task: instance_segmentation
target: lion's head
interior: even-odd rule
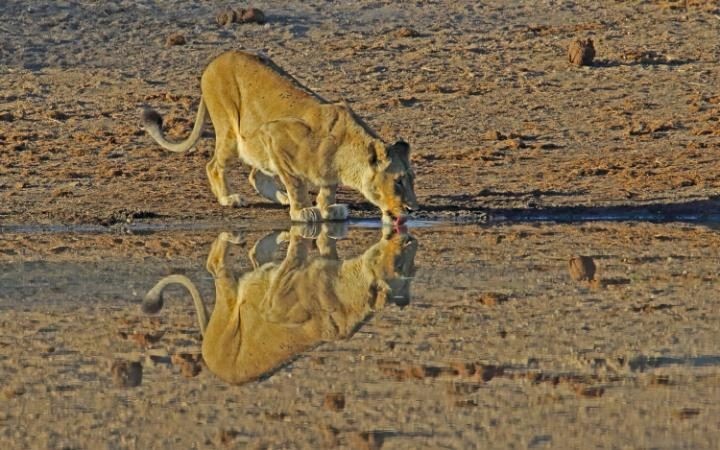
[[[409,144],[403,141],[399,141],[391,145],[384,144],[378,140],[373,140],[368,147],[368,159],[371,169],[365,173],[362,184],[362,192],[371,202],[383,211],[383,223],[391,223],[395,225],[402,225],[407,219],[407,214],[418,208],[417,202],[414,190],[414,183],[415,175],[410,165],[409,153],[410,149]]]

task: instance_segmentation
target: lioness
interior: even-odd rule
[[[290,216],[293,221],[304,222],[348,219],[347,205],[335,204],[337,184],[347,185],[359,191],[372,203],[382,210],[383,222],[399,225],[405,222],[407,213],[417,208],[414,186],[414,175],[409,158],[409,145],[401,140],[388,146],[345,105],[329,103],[305,87],[264,56],[238,51],[227,51],[212,61],[204,71],[201,81],[202,96],[193,130],[185,141],[177,143],[168,141],[163,135],[161,115],[148,108],[143,113],[144,128],[163,148],[176,152],[187,152],[200,138],[207,110],[215,130],[216,146],[214,155],[206,167],[211,189],[222,206],[242,204],[239,194],[228,194],[224,171],[226,164],[235,155],[251,167],[250,182],[261,195],[290,207]],[[308,193],[310,186],[319,188],[315,208]],[[281,192],[275,183],[274,176],[279,178],[287,191]]]
[[[212,245],[207,261],[207,268],[214,278],[216,293],[215,307],[210,318],[198,291],[187,277],[173,274],[160,280],[147,294],[143,303],[143,312],[154,313],[163,308],[162,292],[169,284],[178,283],[186,287],[193,298],[203,339],[202,354],[208,368],[223,380],[237,384],[255,379],[277,368],[297,354],[323,341],[349,337],[373,311],[383,308],[388,300],[403,305],[408,303],[411,277],[414,273],[414,259],[418,242],[408,234],[394,234],[384,237],[360,256],[346,261],[339,261],[335,247],[335,240],[322,233],[316,241],[321,256],[309,257],[312,240],[303,238],[294,226],[289,233],[289,245],[285,259],[280,263],[257,263],[256,256],[262,253],[271,254],[277,246],[278,233],[274,233],[258,242],[250,253],[255,269],[235,280],[225,263],[227,243],[233,239],[229,233],[221,233]]]

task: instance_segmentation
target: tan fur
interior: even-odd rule
[[[202,355],[209,369],[223,380],[236,384],[255,379],[273,370],[297,354],[323,341],[349,337],[374,310],[381,309],[389,299],[404,305],[409,299],[410,278],[413,274],[417,241],[409,235],[395,234],[383,238],[359,257],[344,261],[338,259],[333,240],[325,232],[316,240],[321,256],[309,257],[312,241],[301,236],[295,226],[289,234],[289,245],[285,259],[280,263],[267,263],[235,280],[224,263],[227,243],[232,240],[227,233],[221,233],[212,246],[207,261],[207,268],[214,278],[216,291],[215,308],[207,324],[203,322],[205,307],[195,287],[187,280],[183,282],[192,294],[199,316],[200,327],[203,333]],[[144,300],[143,310],[155,312],[162,306],[161,293],[171,276],[159,281]],[[255,244],[265,246],[264,252],[273,252],[276,234]],[[251,258],[257,253],[253,248]]]
[[[204,71],[201,81],[202,96],[194,128],[189,138],[181,143],[169,142],[161,131],[162,118],[153,110],[144,111],[144,125],[149,134],[166,149],[181,152],[191,149],[200,137],[206,110],[215,128],[216,144],[215,154],[206,167],[212,191],[221,205],[241,205],[239,194],[228,194],[224,170],[229,161],[235,157],[254,168],[249,178],[257,191],[266,197],[290,206],[290,216],[293,221],[345,220],[348,214],[346,206],[334,203],[337,184],[346,185],[359,191],[372,203],[381,209],[384,221],[403,221],[407,211],[417,208],[414,190],[414,175],[410,165],[408,144],[400,141],[392,145],[384,144],[347,106],[329,103],[307,89],[268,59],[259,55],[231,50],[214,59]],[[319,189],[315,208],[307,192],[312,186]],[[285,188],[282,192],[273,180],[276,176]]]

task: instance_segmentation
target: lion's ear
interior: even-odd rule
[[[398,140],[395,144],[392,145],[392,150],[400,157],[405,159],[409,158],[410,146],[408,143],[402,140]]]
[[[387,151],[384,145],[379,145],[373,142],[368,145],[368,161],[371,166],[376,166],[386,161],[387,159]]]

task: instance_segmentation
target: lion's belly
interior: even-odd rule
[[[271,159],[267,157],[266,152],[262,149],[253,148],[243,138],[238,138],[237,150],[239,158],[242,162],[252,167],[256,168],[269,175],[273,176],[277,174],[277,169]]]

